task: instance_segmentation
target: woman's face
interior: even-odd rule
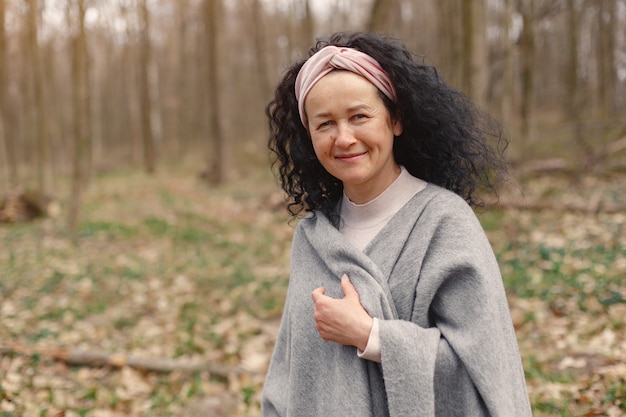
[[[305,106],[311,140],[317,157],[325,169],[332,175],[342,181],[346,195],[355,203],[362,204],[372,200],[385,190],[399,176],[400,170],[393,157],[393,137],[401,134],[402,128],[400,121],[393,121],[376,87],[364,78],[349,71],[333,71],[316,83],[307,96]]]

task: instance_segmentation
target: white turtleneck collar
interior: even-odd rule
[[[341,220],[339,230],[352,243],[362,251],[367,245],[395,214],[417,193],[426,187],[426,182],[411,175],[401,166],[401,173],[392,184],[373,200],[363,204],[356,204],[350,201],[344,191],[340,209]]]

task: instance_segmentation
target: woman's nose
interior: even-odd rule
[[[339,123],[337,126],[335,141],[336,146],[344,147],[348,147],[357,141],[354,135],[352,129],[344,123]]]

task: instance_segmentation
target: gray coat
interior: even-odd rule
[[[300,221],[294,235],[289,288],[279,332],[263,392],[262,407],[264,416],[360,416],[530,416],[531,412],[517,343],[498,266],[489,243],[471,208],[459,196],[430,184],[401,209],[363,251],[354,248],[322,213]],[[341,299],[340,276],[348,274],[369,314],[380,319],[381,364],[358,358],[356,348],[322,340],[315,327],[311,292],[318,287],[325,287],[327,295]]]

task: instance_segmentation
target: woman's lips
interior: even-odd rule
[[[359,153],[354,153],[343,155],[338,155],[334,157],[340,161],[349,162],[353,161],[366,154],[368,152],[363,152]]]

